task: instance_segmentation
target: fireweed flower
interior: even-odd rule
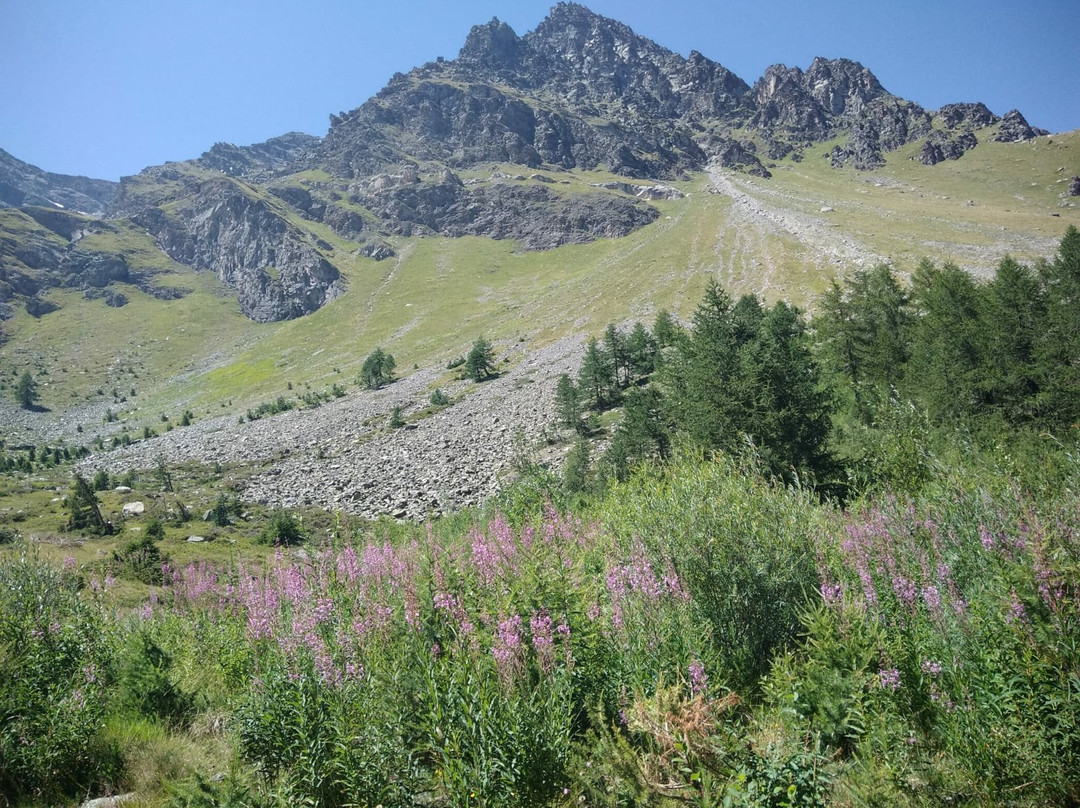
[[[691,690],[691,695],[694,696],[705,692],[708,686],[708,677],[705,671],[704,666],[699,660],[692,661],[688,668],[688,672]]]
[[[553,621],[546,611],[541,611],[534,614],[530,619],[530,629],[532,636],[532,640],[540,668],[545,673],[550,672],[554,665],[554,646]]]
[[[1008,611],[1005,616],[1006,622],[1011,624],[1015,622],[1023,623],[1027,621],[1026,611],[1024,606],[1017,596],[1015,589],[1010,591],[1010,603]]]
[[[879,671],[879,686],[883,689],[895,691],[901,687],[900,676],[899,670],[894,668]]]
[[[511,681],[520,668],[522,645],[521,635],[522,617],[516,614],[499,621],[493,642],[492,651],[499,673],[500,678],[505,683]]]

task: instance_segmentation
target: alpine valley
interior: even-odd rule
[[[217,143],[196,159],[150,167],[117,183],[51,173],[0,151],[0,805],[100,808],[569,806],[1061,806],[1080,806],[1080,129],[1054,135],[974,99],[930,110],[888,92],[866,66],[841,58],[770,67],[752,85],[696,50],[685,58],[578,4],[561,3],[522,37],[499,19],[472,28],[458,55],[396,74],[360,107],[331,115],[325,137],[292,132],[252,146]]]
[[[1080,161],[1077,133],[1047,135],[1013,109],[1000,116],[979,103],[954,103],[933,112],[891,94],[858,62],[817,58],[805,69],[775,65],[752,85],[697,51],[684,58],[579,5],[560,2],[533,32],[520,36],[498,19],[472,29],[458,56],[398,74],[358,108],[333,115],[325,138],[291,133],[249,147],[218,143],[196,160],[155,166],[115,183],[46,173],[0,151],[0,275],[0,370],[9,388],[28,369],[40,384],[42,411],[20,411],[8,395],[1,407],[8,442],[109,440],[191,411],[198,423],[94,460],[116,470],[167,460],[254,464],[249,494],[267,502],[416,517],[477,501],[495,490],[522,443],[533,445],[549,421],[554,377],[572,368],[584,338],[610,323],[652,318],[660,308],[688,317],[710,277],[734,294],[750,293],[807,307],[834,280],[886,260],[905,275],[924,257],[955,262],[976,275],[987,275],[1005,253],[1023,260],[1052,254],[1068,223],[1080,223],[1075,197]],[[376,345],[395,356],[403,379],[378,393],[353,393],[316,410],[301,409],[263,422],[238,424],[238,416],[260,402],[349,384]],[[462,384],[444,367],[482,334],[497,350],[501,378],[489,385]],[[423,416],[431,390],[441,384],[461,403],[432,418]],[[394,406],[415,419],[406,433],[387,435],[380,428]]]

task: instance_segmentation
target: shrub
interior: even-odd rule
[[[152,537],[147,533],[140,538],[127,543],[120,550],[114,551],[109,567],[116,576],[129,578],[150,585],[162,585],[165,581],[163,567],[168,561],[167,556],[163,555]],[[163,533],[159,519],[156,523]]]
[[[437,406],[444,406],[450,404],[450,399],[440,388],[436,388],[431,395],[429,400],[432,405]]]
[[[397,406],[393,408],[388,424],[391,428],[396,429],[404,427],[406,423],[402,417],[401,408]]]
[[[258,537],[258,542],[262,544],[288,546],[303,542],[306,538],[301,529],[298,520],[288,511],[278,509],[272,512],[269,517],[267,523]]]
[[[103,741],[100,731],[104,716],[110,657],[100,613],[78,595],[79,582],[74,574],[24,554],[0,559],[0,670],[0,794],[15,803],[69,804],[112,779],[120,765],[116,753]]]

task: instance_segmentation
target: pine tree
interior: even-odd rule
[[[563,468],[563,487],[566,492],[576,493],[585,491],[588,486],[590,462],[590,444],[583,436],[579,436],[566,457]]]
[[[744,379],[740,388],[746,394],[740,415],[740,425],[743,432],[751,437],[772,473],[787,479],[793,471],[801,479],[808,474],[815,479],[824,479],[832,473],[834,464],[828,448],[832,409],[830,396],[821,386],[819,370],[810,351],[804,324],[797,310],[781,301],[764,313],[757,334],[740,350],[740,365]]]
[[[578,431],[582,430],[581,409],[578,390],[568,374],[562,374],[557,383],[555,395],[555,408],[559,426],[563,428],[574,429]]]
[[[986,287],[982,298],[981,323],[980,331],[985,341],[984,361],[979,383],[988,404],[1014,426],[1035,420],[1041,384],[1042,369],[1036,364],[1036,346],[1043,331],[1046,310],[1041,283],[1031,270],[1010,258],[1005,258],[999,264],[994,278]]]
[[[647,376],[655,370],[656,348],[656,343],[643,324],[636,321],[633,328],[627,338],[626,345],[630,370],[633,375],[640,376]]]
[[[598,409],[602,409],[614,400],[616,389],[614,367],[609,357],[600,347],[598,341],[591,337],[587,344],[578,378],[578,385],[582,392],[592,400],[592,406]]]
[[[621,440],[629,457],[638,461],[650,458],[665,460],[671,456],[671,439],[664,415],[662,397],[658,390],[653,387],[629,390],[624,403],[623,418],[616,432],[615,440]]]
[[[37,385],[31,374],[27,371],[20,376],[16,389],[16,396],[21,408],[26,409],[33,409],[39,399],[39,395]]]
[[[1039,410],[1050,427],[1070,427],[1080,423],[1080,329],[1077,325],[1080,321],[1080,231],[1070,225],[1059,246],[1058,254],[1052,262],[1044,263],[1038,271],[1045,290],[1046,309],[1041,335],[1037,342],[1035,355],[1042,382],[1039,398]]]
[[[630,364],[625,335],[613,324],[608,324],[604,334],[604,349],[610,360],[613,370],[616,389],[629,385],[630,373]]]
[[[392,355],[386,352],[379,346],[366,358],[361,371],[361,380],[368,389],[376,389],[392,381],[396,363]]]
[[[67,498],[66,504],[69,511],[69,517],[67,525],[68,530],[86,531],[98,535],[108,535],[112,533],[112,525],[103,518],[97,498],[89,482],[79,473],[75,473],[72,491]]]
[[[475,342],[466,359],[464,367],[466,375],[475,382],[483,381],[495,375],[494,347],[485,339],[481,336]]]
[[[913,303],[918,317],[912,328],[911,366],[904,385],[925,408],[933,420],[942,421],[970,415],[978,412],[982,403],[979,381],[985,342],[979,330],[979,317],[981,292],[970,275],[951,263],[946,263],[939,269],[928,261],[922,261],[913,278]]]

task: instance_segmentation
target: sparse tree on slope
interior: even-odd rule
[[[495,375],[494,349],[491,343],[481,336],[475,342],[466,359],[465,366],[465,374],[474,381],[480,382]]]
[[[374,350],[366,359],[361,371],[361,381],[370,389],[377,389],[393,380],[393,375],[396,365],[393,356],[379,347]]]

